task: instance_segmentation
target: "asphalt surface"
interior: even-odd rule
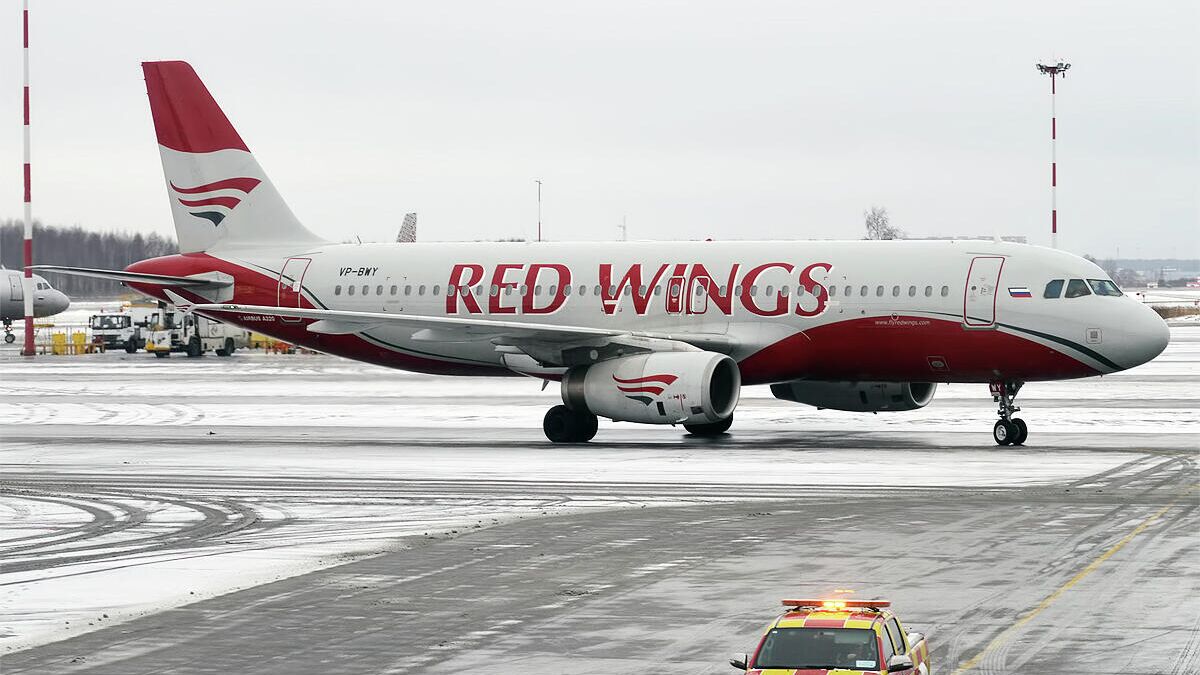
[[[164,557],[213,557],[235,551],[268,554],[300,538],[370,538],[361,551],[318,570],[155,612],[79,635],[0,655],[0,673],[447,673],[479,670],[500,673],[729,673],[728,656],[750,650],[783,596],[822,594],[841,587],[892,600],[907,629],[928,635],[935,673],[1064,673],[1179,674],[1200,672],[1200,500],[1196,433],[1067,433],[1036,425],[1037,444],[1020,450],[989,447],[985,432],[944,432],[925,428],[817,430],[759,423],[712,443],[626,426],[609,429],[589,448],[556,448],[538,439],[538,430],[518,427],[397,428],[371,424],[285,426],[266,415],[258,426],[141,423],[101,388],[113,375],[56,368],[52,410],[40,423],[3,425],[0,497],[7,508],[58,509],[62,521],[6,534],[0,542],[0,607],[33,574],[45,584],[90,578],[97,566],[136,568]],[[1079,384],[1095,405],[1152,420],[1195,415],[1195,398],[1098,396],[1098,385]],[[1184,382],[1200,370],[1192,349],[1167,371],[1127,377],[1128,392],[1151,383]],[[350,514],[397,508],[389,517],[355,522],[294,515],[314,506]],[[92,401],[106,400],[117,421],[71,424]],[[347,375],[309,370],[304,380],[332,389],[347,385]],[[238,383],[231,381],[225,409],[236,409]],[[987,399],[978,406],[980,423],[990,424]],[[129,376],[149,386],[156,370]],[[941,472],[926,480],[905,466]],[[255,403],[282,393],[255,390]]]

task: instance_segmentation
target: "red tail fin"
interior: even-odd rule
[[[248,151],[247,147],[196,73],[188,63],[180,61],[163,61],[142,63],[155,128],[159,144],[179,152],[202,153],[228,149]]]

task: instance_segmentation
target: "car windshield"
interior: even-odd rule
[[[1088,282],[1095,294],[1101,296],[1110,296],[1115,297],[1123,295],[1120,290],[1113,281],[1105,279],[1087,279]]]
[[[92,318],[92,329],[116,329],[123,328],[127,326],[128,317],[124,316],[97,316]]]
[[[773,628],[765,637],[751,667],[760,669],[773,668],[796,669],[840,669],[877,670],[879,657],[875,631],[868,629],[823,628]]]

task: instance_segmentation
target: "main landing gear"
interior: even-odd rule
[[[589,412],[573,410],[563,405],[556,405],[549,410],[544,417],[543,426],[545,434],[549,440],[555,443],[584,443],[589,441],[597,434],[598,424],[597,416]]]
[[[999,405],[998,415],[1002,418],[994,424],[993,437],[998,445],[1023,445],[1028,437],[1028,428],[1023,419],[1011,417],[1013,413],[1019,412],[1020,408],[1015,405],[1015,397],[1024,383],[1014,382],[992,382],[989,386],[994,399]]]

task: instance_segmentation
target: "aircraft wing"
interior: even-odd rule
[[[197,289],[203,288],[210,289],[222,288],[232,286],[233,279],[206,278],[202,276],[192,277],[183,277],[124,271],[50,265],[35,265],[30,269],[61,273],[76,276],[83,276],[114,280],[121,282],[142,282],[165,286],[183,287]]]
[[[654,351],[684,351],[700,349],[727,352],[733,347],[727,336],[714,334],[675,334],[461,317],[445,317],[379,312],[369,312],[220,303],[191,303],[173,292],[166,290],[174,305],[183,311],[217,315],[262,315],[315,320],[307,326],[310,332],[326,334],[351,334],[385,327],[408,329],[415,340],[450,342],[491,340],[494,344],[515,347],[543,363],[569,365],[624,354]],[[592,345],[597,349],[585,348],[581,345]]]

